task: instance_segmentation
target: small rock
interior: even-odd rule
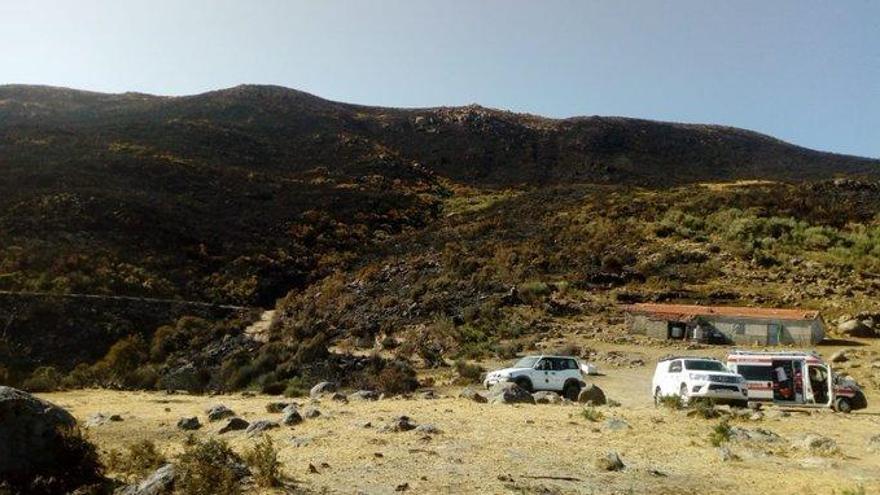
[[[415,428],[415,432],[426,434],[440,434],[441,430],[433,424],[421,424]]]
[[[304,418],[300,414],[298,410],[294,408],[286,408],[283,413],[282,422],[285,425],[290,426],[298,424],[302,422]]]
[[[188,417],[186,418],[181,418],[177,423],[177,428],[183,430],[195,430],[200,429],[201,425],[197,417]]]
[[[235,415],[235,413],[224,405],[220,404],[213,406],[205,411],[210,422],[218,421]]]
[[[363,400],[374,401],[379,399],[379,393],[371,390],[359,390],[348,395],[347,398],[350,401],[356,401]]]
[[[835,353],[830,357],[830,361],[836,363],[846,362],[849,361],[849,357],[847,355],[847,350],[843,349]]]
[[[170,495],[173,491],[174,484],[176,476],[176,468],[171,464],[165,464],[139,483],[128,486],[116,492],[119,495]]]
[[[307,446],[311,443],[312,439],[311,437],[295,437],[291,439],[291,443],[293,446],[298,448]]]
[[[759,428],[752,430],[735,426],[730,429],[730,438],[739,441],[768,442],[775,442],[781,440],[781,437],[777,434],[771,431]]]
[[[88,428],[96,427],[104,424],[110,421],[109,417],[100,412],[92,415],[87,418],[84,423],[84,426]]]
[[[627,430],[631,428],[628,422],[620,418],[608,418],[604,423],[605,428],[612,431],[618,431]]]
[[[605,471],[621,471],[626,467],[616,452],[610,451],[606,455],[596,459],[595,464],[598,469]]]
[[[310,463],[308,467],[308,470],[310,474],[319,474],[319,472],[316,466],[313,465],[315,464]]]
[[[222,434],[232,431],[243,430],[249,428],[249,423],[245,420],[237,417],[233,417],[228,420],[226,425],[221,428],[217,433]]]
[[[252,423],[246,428],[246,434],[250,436],[255,436],[261,434],[266,431],[272,429],[279,428],[279,423],[272,421],[264,420],[260,420]]]
[[[836,441],[828,437],[811,433],[802,437],[795,445],[800,448],[807,451],[826,454],[832,454],[839,451]]]
[[[385,432],[398,432],[409,431],[414,429],[418,426],[410,420],[408,416],[403,415],[393,418],[389,423],[382,427],[380,431]]]
[[[488,399],[483,395],[472,389],[466,386],[459,395],[460,398],[464,398],[478,403],[487,403]]]
[[[578,396],[578,402],[583,404],[590,403],[595,406],[603,405],[606,404],[607,400],[605,393],[596,385],[590,384],[581,390]]]
[[[291,405],[290,403],[282,402],[271,402],[266,404],[265,408],[268,413],[279,413],[284,411],[287,407]]]
[[[123,419],[121,415],[116,414],[109,416],[109,421],[114,422],[119,422],[123,421]]]
[[[421,392],[421,397],[424,399],[429,400],[433,400],[438,398],[438,397],[433,389],[429,389]]]
[[[310,397],[314,399],[320,398],[324,394],[336,392],[337,388],[336,384],[332,382],[324,381],[317,384],[311,388],[310,393]]]
[[[771,409],[766,414],[767,419],[779,419],[789,417],[790,413],[786,411],[777,409]]]
[[[868,441],[868,450],[872,452],[880,452],[880,434],[871,437]]]
[[[349,402],[346,396],[338,392],[334,392],[329,396],[331,400],[339,402],[345,403]]]
[[[875,337],[876,334],[873,328],[864,322],[857,319],[850,319],[839,324],[837,329],[839,333],[850,337],[867,338]]]
[[[396,492],[400,492],[407,491],[409,488],[409,484],[407,483],[403,483],[396,486],[395,489]]]
[[[302,416],[309,419],[313,419],[318,417],[322,414],[319,409],[313,406],[308,406],[303,411]]]
[[[537,404],[558,404],[563,402],[563,398],[554,392],[548,391],[540,391],[533,394],[533,398]]]
[[[717,449],[720,458],[723,462],[727,462],[740,460],[739,456],[737,456],[728,446],[724,445]]]

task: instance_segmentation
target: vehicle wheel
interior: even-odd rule
[[[683,405],[688,405],[689,401],[688,390],[687,385],[683,382],[680,387],[680,396],[682,404]]]
[[[569,400],[573,401],[577,401],[579,395],[581,390],[581,384],[574,382],[570,382],[564,386],[563,391],[563,397]]]
[[[733,407],[740,408],[744,408],[742,409],[748,408],[749,404],[747,400],[739,400],[731,403],[731,406]]]
[[[848,398],[837,398],[834,403],[836,411],[846,414],[852,412],[852,405]]]
[[[517,378],[515,381],[516,385],[528,392],[531,393],[533,392],[532,387],[530,380],[520,377],[522,378]]]

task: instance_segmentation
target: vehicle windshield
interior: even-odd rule
[[[537,357],[524,357],[517,361],[513,366],[513,368],[531,368],[535,365],[539,358]]]
[[[727,371],[723,364],[717,361],[699,360],[685,360],[685,368],[689,370],[710,371]]]

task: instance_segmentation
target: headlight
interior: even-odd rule
[[[697,381],[709,381],[709,375],[707,374],[695,373],[690,373],[689,376],[690,380]]]

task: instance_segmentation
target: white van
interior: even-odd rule
[[[816,352],[765,352],[736,350],[727,355],[727,367],[732,371],[744,377],[748,386],[749,401],[770,402],[780,405],[807,407],[830,407],[844,413],[867,407],[867,400],[860,387],[850,379],[844,379],[834,374],[829,364],[824,362]]]

